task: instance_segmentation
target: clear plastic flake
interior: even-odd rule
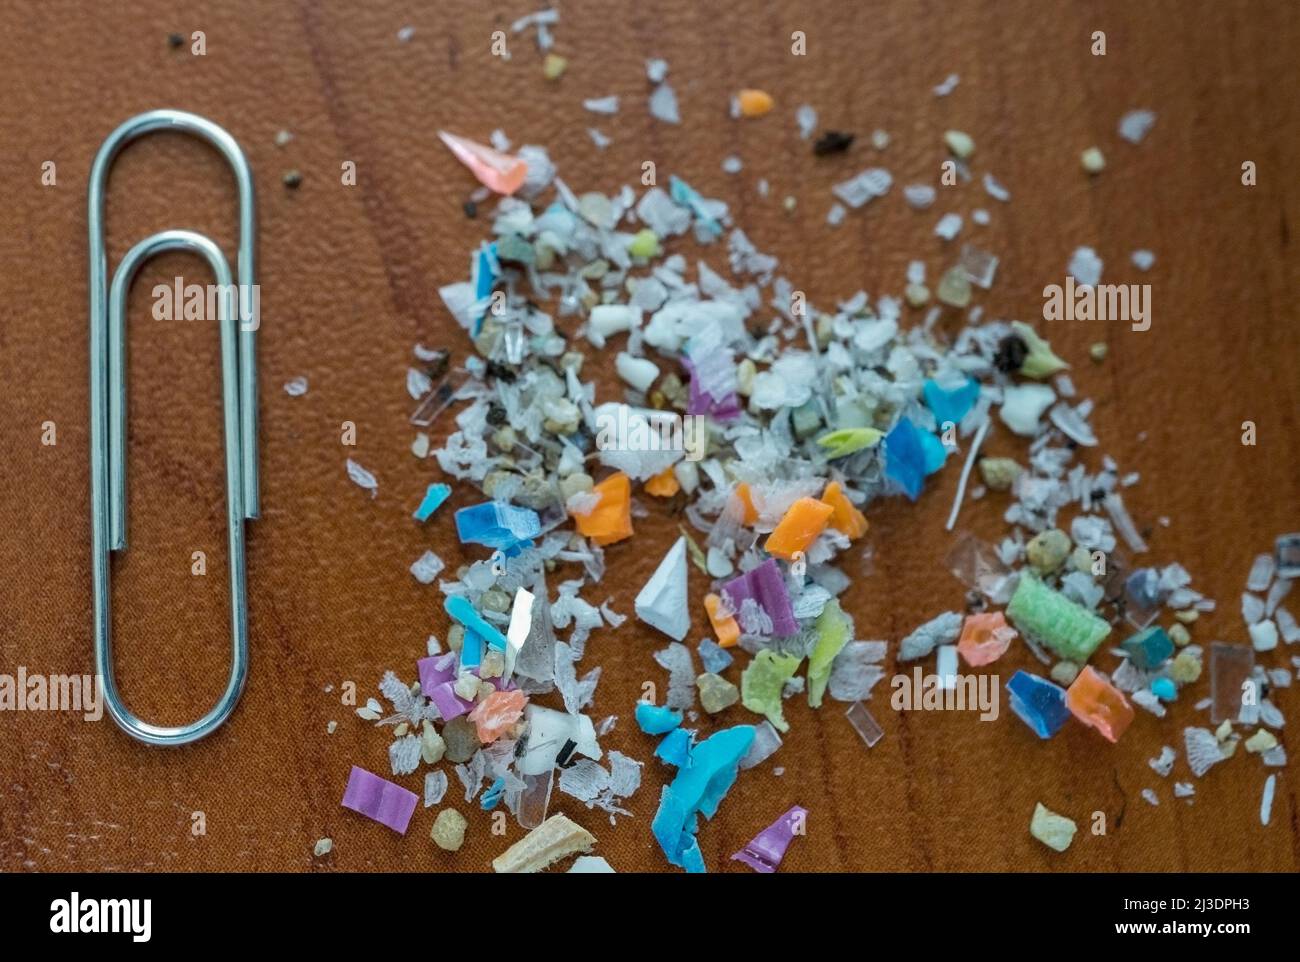
[[[864,704],[859,701],[853,703],[844,714],[849,722],[862,739],[868,748],[872,748],[885,734]]]
[[[748,769],[754,767],[773,755],[783,744],[781,737],[775,728],[769,721],[765,720],[754,726],[754,738],[749,749],[738,765],[742,769]]]
[[[1257,697],[1252,704],[1247,704],[1243,698],[1246,684],[1251,680],[1254,670],[1254,652],[1249,646],[1214,642],[1210,646],[1211,719],[1217,725],[1226,720],[1252,723],[1258,715]]]
[[[420,763],[421,739],[414,735],[407,735],[393,741],[389,747],[389,757],[391,770],[394,775],[403,775],[413,773]]]
[[[959,266],[971,282],[986,290],[991,288],[995,278],[999,260],[995,255],[969,244],[964,244],[962,250],[959,261]]]
[[[428,808],[440,803],[445,795],[449,784],[448,776],[444,770],[429,771],[425,774],[423,798],[423,807]]]
[[[654,653],[654,660],[663,668],[669,672],[669,686],[666,702],[667,707],[678,710],[687,710],[693,708],[695,701],[695,680],[697,676],[690,650],[683,644],[675,642],[663,649]]]
[[[1118,129],[1119,135],[1131,143],[1138,144],[1143,140],[1154,125],[1156,120],[1156,114],[1150,110],[1142,109],[1134,109],[1123,114],[1119,122]]]
[[[431,584],[445,568],[445,564],[439,556],[430,550],[426,550],[424,554],[410,566],[410,572],[420,584]]]
[[[358,486],[369,491],[372,498],[377,496],[378,481],[372,473],[356,462],[349,458],[346,462],[347,475]]]
[[[1214,733],[1205,728],[1189,727],[1184,730],[1185,752],[1188,764],[1195,776],[1200,778],[1212,767],[1226,757]]]
[[[284,384],[284,389],[287,394],[292,397],[297,397],[305,395],[308,392],[309,386],[307,378],[302,376],[298,376]]]
[[[673,89],[668,83],[662,83],[653,91],[648,103],[649,112],[654,118],[666,123],[677,124],[681,122],[680,112],[677,99]]]
[[[1101,259],[1091,247],[1081,246],[1075,250],[1067,267],[1067,271],[1080,286],[1095,287],[1100,281],[1103,268],[1103,263]]]
[[[1148,763],[1152,770],[1162,777],[1167,777],[1171,772],[1177,757],[1176,751],[1173,747],[1165,745],[1162,749],[1161,753],[1158,757],[1150,759]]]
[[[996,604],[1003,604],[1010,600],[1011,592],[1011,569],[1002,562],[994,548],[968,532],[958,534],[956,542],[945,559],[946,566],[963,584],[985,596],[988,600]]]
[[[869,168],[849,179],[838,183],[832,187],[833,194],[850,207],[860,208],[874,198],[884,196],[889,190],[892,184],[892,177],[888,171],[882,168]]]
[[[949,212],[943,215],[936,225],[934,233],[945,241],[952,241],[960,232],[963,225],[962,217],[958,214]]]

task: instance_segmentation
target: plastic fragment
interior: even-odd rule
[[[439,556],[430,550],[426,550],[422,556],[413,562],[409,570],[415,579],[422,584],[431,584],[445,568],[445,564]]]
[[[874,445],[884,436],[882,432],[873,428],[860,427],[840,429],[830,432],[818,438],[817,443],[826,450],[827,459],[833,460],[851,455]]]
[[[1027,348],[1027,352],[1019,368],[1019,373],[1024,376],[1040,380],[1067,369],[1069,365],[1052,351],[1049,343],[1045,340],[1028,324],[1018,321],[1014,321],[1010,326]]]
[[[501,676],[503,683],[509,684],[514,672],[519,654],[532,632],[534,621],[533,609],[535,598],[534,594],[523,587],[518,587],[512,605],[510,619],[506,635],[506,645],[503,668]]]
[[[790,843],[796,836],[805,834],[807,810],[796,804],[760,833],[740,851],[732,855],[732,860],[740,861],[756,871],[765,874],[770,874],[776,871],[782,861]]]
[[[377,497],[378,482],[375,476],[369,471],[356,462],[349,458],[346,462],[346,468],[349,478],[358,486],[369,491],[372,498]]]
[[[439,131],[438,136],[463,165],[467,167],[482,184],[497,193],[508,196],[513,194],[523,185],[528,173],[528,164],[522,159],[510,156],[493,148],[444,131]]]
[[[535,510],[499,501],[491,501],[459,509],[454,515],[458,537],[462,543],[475,543],[510,553],[539,536],[541,529],[540,517]]]
[[[730,612],[719,595],[710,593],[704,599],[705,608],[712,627],[718,639],[717,645],[721,648],[733,647],[738,641],[740,636],[740,628],[735,618]],[[731,659],[728,655],[726,664],[730,663]],[[701,653],[703,654],[703,643],[701,643]]]
[[[980,388],[978,381],[968,377],[965,382],[955,387],[944,387],[933,379],[926,379],[923,386],[923,398],[940,425],[945,423],[960,424],[979,398]]]
[[[1023,573],[1005,613],[1019,630],[1031,641],[1048,646],[1060,656],[1079,663],[1085,662],[1110,633],[1110,626],[1101,618],[1045,585],[1032,574]]]
[[[695,833],[698,826],[698,814],[710,820],[735,780],[741,759],[745,757],[754,739],[754,727],[743,725],[719,731],[691,749],[689,765],[679,768],[673,781],[663,789],[659,808],[652,823],[652,831],[670,863],[693,873],[706,871]]]
[[[1037,803],[1031,820],[1030,831],[1031,835],[1055,851],[1063,852],[1068,849],[1077,831],[1077,826],[1075,822],[1048,809],[1041,803]]]
[[[1267,826],[1271,819],[1271,812],[1275,794],[1276,780],[1277,776],[1271,773],[1266,779],[1261,799],[1260,816],[1260,821],[1261,825]]]
[[[962,624],[962,616],[956,612],[949,611],[939,615],[920,626],[901,641],[898,657],[900,661],[909,661],[925,657],[940,645],[953,643],[958,639]]]
[[[616,874],[615,870],[610,865],[607,860],[599,856],[579,856],[574,861],[567,874]]]
[[[671,467],[645,482],[644,489],[647,493],[656,497],[666,498],[671,497],[682,489],[674,471]]]
[[[1257,712],[1252,705],[1247,705],[1244,700],[1245,686],[1249,683],[1254,671],[1255,661],[1254,651],[1248,646],[1214,642],[1210,645],[1211,721],[1217,725],[1225,721],[1242,721],[1248,724],[1252,723]]]
[[[739,701],[740,695],[735,685],[715,673],[706,672],[696,677],[696,686],[699,692],[701,707],[709,714],[715,714]]]
[[[884,732],[864,704],[857,700],[847,709],[845,716],[866,745],[870,749],[883,738]]]
[[[765,115],[773,108],[774,102],[772,96],[764,91],[755,89],[742,89],[737,94],[735,100],[738,114],[743,117],[753,118]]]
[[[447,499],[451,493],[451,488],[445,484],[430,484],[424,497],[414,514],[416,521],[425,522]]]
[[[1171,657],[1174,651],[1174,646],[1167,633],[1160,626],[1151,626],[1125,640],[1121,646],[1135,665],[1142,670],[1152,670],[1158,667]]]
[[[467,629],[467,634],[471,632],[487,642],[492,647],[500,651],[505,651],[507,647],[506,637],[493,625],[484,619],[477,611],[468,598],[462,595],[448,596],[444,602],[444,608],[448,614]],[[462,667],[465,667],[464,649],[462,651]]]
[[[869,523],[863,514],[849,499],[838,482],[832,481],[826,485],[820,499],[832,508],[828,524],[851,540],[855,540],[865,534],[869,529]]]
[[[868,698],[873,688],[884,676],[884,670],[880,665],[887,652],[887,644],[882,641],[850,641],[832,663],[828,687],[829,696],[838,701],[851,702]]]
[[[779,732],[786,732],[790,728],[782,713],[782,692],[787,681],[792,678],[801,661],[797,656],[780,654],[770,649],[763,649],[757,653],[742,675],[741,688],[743,706],[749,710],[766,717]]]
[[[922,432],[907,418],[901,418],[884,439],[886,476],[897,482],[911,501],[916,501],[921,492],[926,474],[926,457],[921,436]]]
[[[697,649],[706,672],[719,674],[733,663],[733,656],[725,650],[723,646],[706,637],[699,644]],[[708,596],[716,598],[718,596]],[[736,629],[738,634],[738,625]]]
[[[1134,144],[1140,143],[1154,125],[1156,118],[1155,112],[1144,109],[1137,109],[1126,112],[1121,117],[1118,128],[1120,136]]]
[[[427,772],[425,776],[423,806],[428,808],[441,802],[448,788],[448,777],[446,771],[440,770]]]
[[[770,722],[765,720],[754,727],[754,739],[749,749],[739,763],[740,769],[746,769],[754,767],[773,755],[783,744],[780,736]]]
[[[681,710],[689,710],[694,704],[696,673],[689,648],[679,642],[673,642],[666,648],[654,653],[655,662],[669,672],[669,686],[665,704],[670,708]]]
[[[677,641],[681,641],[690,629],[690,617],[688,603],[688,590],[686,537],[678,539],[666,554],[656,570],[635,598],[635,611],[638,618]]]
[[[724,584],[721,591],[729,609],[735,612],[742,612],[745,600],[750,600],[756,604],[771,622],[771,634],[776,637],[788,637],[796,634],[798,630],[788,589],[775,559],[769,558],[750,571]]]
[[[678,727],[667,733],[656,748],[654,755],[659,758],[667,764],[680,768],[689,765],[691,748],[693,741],[693,734],[685,729]]]
[[[813,498],[800,498],[792,504],[765,543],[764,547],[769,553],[786,560],[792,560],[796,554],[804,553],[825,528],[835,510],[831,505]],[[685,558],[683,553],[682,568],[684,573]]]
[[[357,812],[392,829],[400,834],[405,834],[411,817],[419,801],[414,793],[357,766],[352,766],[348,782],[342,802],[342,806]]]
[[[1227,757],[1214,733],[1205,728],[1195,727],[1184,728],[1185,753],[1189,768],[1197,778],[1201,777],[1214,765],[1222,761]]]
[[[1022,436],[1031,437],[1037,433],[1042,416],[1056,399],[1055,393],[1050,387],[1040,384],[1025,384],[1008,387],[1004,390],[1003,401],[999,414],[1003,423],[1015,433]]]
[[[1066,690],[1038,676],[1022,671],[1017,671],[1008,682],[1006,686],[1010,696],[1010,706],[1015,714],[1041,738],[1048,739],[1055,735],[1070,717],[1070,711],[1066,705]]]
[[[969,666],[976,667],[992,663],[1004,654],[1018,633],[1007,624],[1003,612],[985,612],[966,616],[957,648]]]
[[[594,486],[591,492],[597,500],[589,512],[574,514],[575,525],[579,533],[602,547],[631,537],[634,533],[631,517],[631,485],[629,476],[622,472],[617,472]]]
[[[430,834],[432,839],[439,848],[448,851],[457,851],[462,847],[468,822],[460,813],[453,809],[448,808],[440,811],[433,824]]]
[[[1177,757],[1176,750],[1170,746],[1162,746],[1161,754],[1156,758],[1150,759],[1148,763],[1152,770],[1162,777],[1167,777],[1171,772]]]
[[[480,743],[485,745],[493,742],[508,732],[522,715],[528,700],[526,695],[518,690],[498,691],[491,693],[474,707],[468,717],[476,726]]]
[[[635,718],[639,727],[647,734],[656,735],[664,734],[678,727],[682,721],[682,713],[664,706],[657,706],[642,702],[637,704],[635,711]]]
[[[852,620],[842,610],[837,600],[830,600],[815,621],[814,629],[818,638],[808,657],[807,682],[808,702],[811,708],[820,708],[831,673],[834,660],[841,652],[852,636],[853,626]]]
[[[1066,703],[1072,714],[1085,724],[1096,729],[1111,742],[1117,742],[1131,723],[1134,716],[1133,710],[1122,693],[1090,666],[1085,666],[1067,691]]]
[[[589,851],[596,841],[595,837],[562,814],[554,814],[492,861],[493,870],[500,874],[524,874],[540,872],[555,862],[571,854]]]

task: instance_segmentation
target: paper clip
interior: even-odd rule
[[[116,128],[99,149],[92,166],[88,190],[90,341],[90,449],[93,605],[96,669],[108,714],[130,736],[151,745],[182,745],[201,739],[219,727],[232,713],[244,688],[248,666],[244,520],[259,517],[256,362],[254,337],[258,323],[256,299],[237,296],[228,262],[217,245],[203,235],[187,230],[167,230],[154,234],[132,247],[118,266],[109,289],[104,234],[105,190],[109,171],[119,152],[131,141],[156,131],[174,131],[193,135],[217,148],[232,168],[239,192],[238,290],[254,290],[255,206],[251,173],[243,151],[227,131],[203,117],[177,110],[155,110],[133,117]],[[232,662],[228,684],[218,703],[197,721],[178,727],[157,726],[141,720],[126,707],[117,688],[113,666],[110,591],[110,552],[126,548],[126,438],[125,317],[129,287],[142,265],[156,254],[177,249],[199,254],[215,274],[220,332],[230,577]]]

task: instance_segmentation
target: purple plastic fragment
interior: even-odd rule
[[[788,637],[797,633],[799,629],[785,582],[775,559],[769,558],[755,568],[723,585],[722,590],[732,611],[739,612],[745,599],[751,598],[761,607],[773,623],[773,635],[777,637]]]
[[[717,399],[702,387],[694,365],[688,358],[684,357],[680,360],[690,376],[687,413],[691,415],[709,415],[719,421],[730,421],[740,416],[742,412],[737,396],[734,392]]]
[[[457,673],[456,656],[455,651],[417,660],[417,667],[421,690],[425,695],[430,696],[435,688],[449,681],[454,681]]]
[[[400,834],[405,834],[410,820],[419,800],[416,794],[357,766],[353,766],[341,805],[385,825]]]
[[[797,804],[761,832],[740,851],[732,855],[732,860],[739,860],[758,872],[766,874],[774,873],[780,864],[791,841],[798,834],[804,834],[807,810]]]
[[[474,703],[460,698],[454,691],[455,681],[447,681],[436,686],[432,691],[428,692],[429,697],[438,710],[440,717],[445,721],[449,721],[462,715],[473,709]]]

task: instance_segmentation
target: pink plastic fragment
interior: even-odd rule
[[[739,860],[758,872],[766,874],[774,873],[780,864],[790,843],[796,835],[805,834],[807,811],[797,804],[761,832],[744,848],[732,856],[732,860]]]
[[[521,716],[528,701],[527,696],[517,690],[502,691],[498,690],[489,695],[475,706],[468,718],[475,723],[480,743],[490,744],[508,731]]]
[[[527,175],[527,163],[522,159],[503,153],[483,144],[439,130],[439,137],[455,155],[476,177],[481,183],[499,194],[511,195],[521,187]]]
[[[745,599],[752,598],[772,620],[774,637],[788,637],[796,634],[799,629],[785,582],[775,559],[769,558],[748,572],[726,583],[721,590],[726,596],[731,611],[740,612]]]
[[[457,657],[454,651],[420,659],[416,662],[421,689],[426,696],[430,696],[434,689],[450,680],[454,682],[457,672]]]
[[[681,362],[690,376],[687,413],[691,415],[707,415],[724,422],[738,418],[742,412],[738,397],[735,393],[729,393],[720,398],[716,398],[701,385],[702,380],[690,359],[683,357]]]
[[[404,835],[419,800],[416,794],[357,766],[352,766],[347,787],[341,804]]]

